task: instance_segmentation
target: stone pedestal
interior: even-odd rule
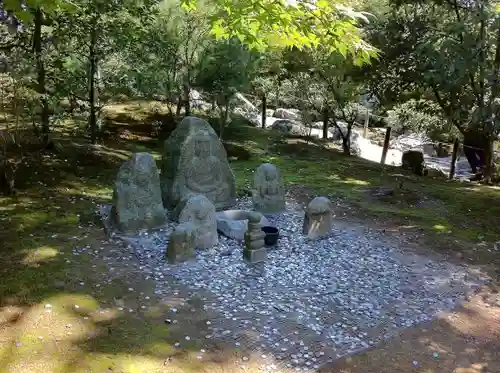
[[[246,247],[243,251],[243,255],[244,259],[253,264],[256,263],[261,262],[266,260],[267,256],[267,248],[263,248],[254,250],[247,250]]]

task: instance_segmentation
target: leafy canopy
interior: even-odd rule
[[[201,6],[211,6],[214,10],[211,15],[212,32],[217,39],[236,37],[243,43],[254,49],[261,51],[273,46],[283,47],[314,48],[320,46],[327,47],[330,52],[337,51],[346,58],[349,54],[357,65],[361,65],[376,56],[376,50],[363,40],[361,30],[358,26],[358,22],[369,22],[366,13],[356,12],[352,9],[328,0],[240,0],[236,2],[232,0],[207,0],[203,5],[197,0],[181,0],[182,6],[188,10]]]

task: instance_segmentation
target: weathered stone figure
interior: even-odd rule
[[[217,223],[215,215],[216,211],[212,202],[203,195],[192,195],[187,201],[179,216],[179,223],[184,223],[189,222],[195,226],[196,248],[203,249],[212,247],[218,243]]]
[[[262,221],[262,214],[255,212],[248,212],[248,230],[244,233],[245,246],[243,252],[243,257],[252,263],[256,263],[265,260],[267,256],[267,249],[264,247],[265,243],[265,234],[262,230],[261,219]]]
[[[123,163],[118,172],[113,194],[113,205],[111,213],[112,223],[116,224],[119,230],[124,231],[135,231],[141,229],[153,228],[161,225],[165,222],[166,216],[161,197],[160,181],[157,167],[153,157],[147,153],[134,153],[130,159]]]
[[[331,231],[333,223],[332,212],[332,206],[330,200],[325,197],[315,197],[308,205],[305,214],[303,226],[303,233],[312,239],[317,239],[325,237],[329,235]]]
[[[193,195],[201,194],[208,198],[215,206],[219,210],[232,206],[235,202],[235,184],[234,175],[229,165],[226,152],[212,127],[204,120],[194,117],[185,117],[165,142],[161,175],[163,200],[165,207],[172,209],[182,201]]]
[[[255,172],[252,194],[254,209],[265,214],[266,213],[276,213],[285,210],[285,200],[284,183],[278,168],[274,164],[266,163],[259,166]]]
[[[171,234],[169,238],[169,244],[168,242],[166,257],[169,263],[174,263],[184,261],[195,256],[196,240],[196,226],[189,222],[179,224]]]

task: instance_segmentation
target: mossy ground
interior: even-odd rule
[[[108,108],[109,131],[99,147],[88,147],[81,136],[82,122],[75,119],[60,126],[53,137],[60,146],[53,152],[27,154],[19,170],[18,195],[0,198],[0,327],[0,372],[157,372],[234,371],[230,357],[240,352],[236,350],[222,350],[202,363],[196,359],[197,344],[180,352],[172,347],[172,341],[177,337],[163,321],[164,313],[161,304],[156,303],[151,284],[130,279],[130,283],[118,282],[97,287],[108,270],[105,264],[84,255],[73,258],[72,248],[83,245],[100,246],[105,237],[95,222],[95,204],[110,201],[113,181],[120,163],[135,151],[149,151],[159,160],[163,137],[152,136],[151,118],[161,118],[165,109],[155,103],[153,117],[151,104],[137,102]],[[465,257],[476,263],[500,263],[498,253],[491,249],[500,235],[500,188],[402,174],[399,169],[345,156],[320,140],[286,139],[270,132],[247,126],[236,121],[225,130],[225,140],[240,195],[247,194],[253,171],[261,162],[272,162],[279,167],[290,191],[305,202],[314,195],[326,195],[336,202],[339,218],[414,234],[436,250],[463,252]],[[143,296],[150,296],[149,312],[117,313],[117,300],[137,305],[138,300],[127,297],[128,286],[143,287]],[[377,188],[392,190],[392,195],[376,196]],[[48,313],[43,305],[51,303],[53,312]]]

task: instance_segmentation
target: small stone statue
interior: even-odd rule
[[[186,222],[178,225],[169,237],[169,243],[168,243],[166,256],[169,263],[175,263],[187,260],[195,256],[196,240],[196,226],[190,222]]]
[[[325,197],[315,197],[308,205],[305,214],[303,226],[303,233],[312,239],[316,239],[323,238],[329,235],[331,231],[333,223],[332,212],[332,206],[329,199]]]
[[[284,183],[278,168],[274,165],[269,163],[264,163],[257,168],[254,175],[254,180],[252,194],[254,209],[265,214],[268,213],[270,214],[280,212],[285,210],[285,198]]]
[[[154,228],[163,224],[166,219],[165,211],[162,203],[159,173],[153,158],[150,153],[134,153],[131,158],[122,164],[117,175],[113,193],[113,205],[110,218],[112,223],[117,225],[118,229],[122,231],[136,231],[142,229]]]
[[[210,248],[218,243],[217,224],[215,214],[216,212],[213,203],[208,200],[208,198],[202,195],[194,195],[189,198],[186,203],[179,216],[179,223],[184,223],[188,222],[193,224],[196,228],[196,247],[200,249]]]
[[[245,246],[243,253],[244,258],[252,263],[256,263],[265,260],[267,255],[267,250],[264,246],[265,242],[264,239],[266,234],[261,230],[262,226],[260,223],[262,218],[262,214],[255,212],[248,212],[248,228],[244,236]]]

